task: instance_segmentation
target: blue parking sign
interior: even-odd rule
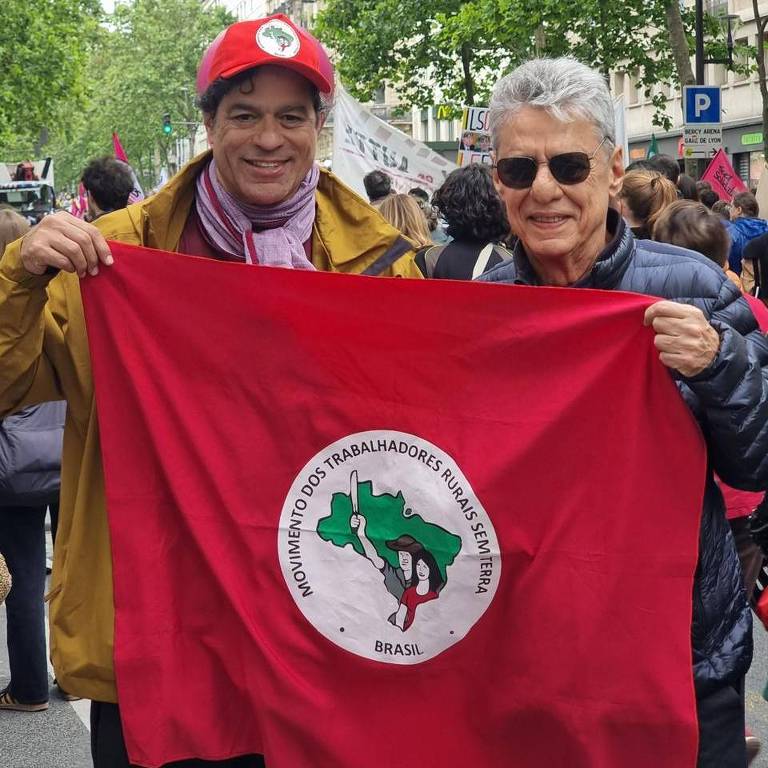
[[[684,86],[684,121],[686,125],[705,124],[719,124],[721,120],[721,90],[719,86]]]

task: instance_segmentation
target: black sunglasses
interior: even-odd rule
[[[591,161],[609,137],[604,137],[590,156],[584,152],[569,152],[556,155],[545,161],[540,162],[531,157],[525,156],[516,156],[499,159],[495,165],[499,179],[504,186],[515,189],[525,189],[531,187],[537,175],[539,165],[547,165],[551,174],[558,183],[568,185],[578,184],[586,180],[591,172]]]

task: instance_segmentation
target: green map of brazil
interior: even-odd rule
[[[332,495],[330,514],[318,520],[317,533],[322,539],[342,548],[351,545],[358,554],[365,557],[366,553],[357,531],[353,529],[351,522],[353,515],[359,515],[365,518],[365,535],[379,556],[394,568],[399,568],[398,552],[387,546],[387,541],[410,537],[433,555],[442,578],[442,589],[449,582],[449,568],[461,549],[461,538],[439,526],[425,521],[419,514],[413,513],[407,508],[405,498],[400,490],[395,496],[389,493],[374,494],[372,481],[357,482],[357,473],[353,472],[350,493],[337,492]]]

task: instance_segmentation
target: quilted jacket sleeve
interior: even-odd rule
[[[721,345],[717,356],[710,367],[695,377],[683,380],[696,396],[701,413],[713,468],[725,482],[737,488],[760,491],[768,488],[768,339],[761,334],[749,306],[730,282],[725,280],[712,307],[710,321],[721,335]]]

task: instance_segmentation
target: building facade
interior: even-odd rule
[[[723,147],[737,172],[748,185],[755,186],[765,166],[763,147],[762,104],[757,72],[741,75],[727,69],[725,64],[705,64],[705,84],[722,86]],[[657,139],[660,152],[679,158],[684,156],[681,142],[683,119],[680,93],[668,88],[659,90],[667,97],[667,113],[674,123],[672,129],[666,132],[651,128],[655,108],[650,100],[637,86],[634,73],[614,72],[611,77],[611,86],[615,96],[623,94],[626,107],[626,120],[630,159],[645,157],[653,131]],[[710,0],[704,8],[719,15],[732,14],[733,39],[736,44],[757,46],[757,29],[751,0]],[[768,15],[768,4],[761,3],[758,11]]]

